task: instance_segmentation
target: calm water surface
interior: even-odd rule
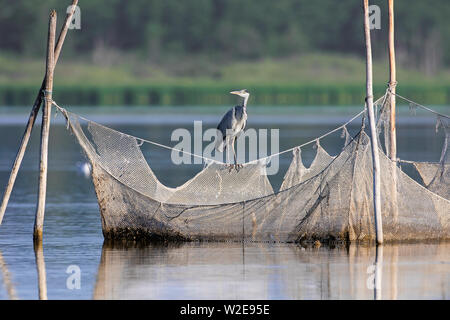
[[[12,195],[3,223],[0,227],[0,299],[37,299],[45,288],[49,299],[346,299],[448,299],[450,295],[450,244],[405,244],[378,248],[358,245],[330,247],[306,247],[290,244],[195,243],[145,246],[147,247],[103,243],[99,213],[94,190],[91,181],[80,173],[79,164],[85,161],[75,140],[65,129],[60,117],[52,120],[49,156],[49,174],[43,250],[33,251],[32,234],[37,189],[39,149],[39,126],[35,129]],[[185,128],[192,131],[194,120],[203,120],[204,128],[214,127],[227,107],[204,108],[180,107],[144,109],[134,108],[79,108],[71,109],[103,124],[134,135],[171,145],[170,136],[175,128]],[[280,128],[280,150],[303,143],[334,128],[358,112],[359,108],[269,108],[249,109],[249,128]],[[442,133],[435,133],[434,124],[436,118],[424,115],[410,116],[406,107],[400,110],[398,133],[399,156],[411,160],[436,161],[439,157],[443,139]],[[28,108],[23,109],[0,107],[0,192],[4,188],[25,125]],[[170,163],[170,152],[156,147],[144,149],[145,154],[156,174],[162,182],[170,186],[180,185],[200,170],[203,165],[176,166]],[[81,272],[81,288],[72,290],[67,287],[67,267],[77,265]],[[338,134],[320,142],[331,155],[339,153],[343,143]],[[290,160],[288,156],[280,159],[280,172],[269,178],[276,190],[279,186]],[[312,147],[302,151],[306,165],[312,161],[315,152]],[[350,133],[355,133],[359,127],[357,122],[349,128]],[[38,286],[38,271],[46,278]]]

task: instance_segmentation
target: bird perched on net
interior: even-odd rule
[[[235,142],[238,137],[244,130],[246,125],[247,119],[247,113],[246,108],[250,93],[245,89],[238,91],[233,91],[229,93],[236,95],[243,98],[241,104],[238,105],[232,108],[225,114],[220,122],[217,127],[218,132],[216,142],[216,150],[220,152],[224,152],[224,150],[232,151],[234,156],[234,164],[230,164],[230,171],[234,168],[238,169],[243,166],[237,163],[237,159],[235,150],[234,146]]]

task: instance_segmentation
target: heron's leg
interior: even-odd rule
[[[234,164],[230,164],[228,165],[229,171],[230,173],[233,168],[236,168],[236,154],[234,148],[234,144],[235,138],[233,137],[231,141],[231,145],[228,145],[232,148],[228,148],[231,149],[232,150],[234,158]],[[229,151],[228,156],[229,154],[228,159],[231,157],[229,157],[231,152],[230,151],[229,149]]]
[[[233,154],[234,152],[234,148],[232,147],[233,141],[232,139],[230,142],[230,137],[228,136],[225,141],[226,149],[226,162],[227,164],[225,165],[229,170],[230,173],[231,171],[235,166],[234,164],[229,163],[231,157],[231,153],[230,146],[232,150],[233,148]]]
[[[239,171],[239,169],[243,167],[242,165],[237,163],[237,157],[234,145],[237,138],[235,136],[234,140],[233,138],[232,147],[234,155],[234,166],[237,171]]]
[[[237,163],[237,158],[235,150],[235,146],[234,146],[236,139],[237,138],[233,138],[232,143],[232,147],[234,158],[234,164],[236,167]]]

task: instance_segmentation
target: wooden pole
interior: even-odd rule
[[[391,163],[392,177],[391,189],[390,193],[392,200],[392,207],[394,222],[396,225],[398,222],[398,208],[397,185],[397,164],[396,166],[397,158],[396,131],[396,95],[395,97],[397,83],[396,78],[396,64],[395,57],[394,34],[394,0],[388,0],[389,22],[389,39],[388,43],[389,53],[389,60],[390,72],[389,87],[390,91],[389,96],[390,111],[389,130],[389,137],[390,142],[389,146],[389,150],[385,150],[392,161]]]
[[[381,214],[380,177],[380,165],[378,149],[378,142],[376,130],[375,118],[373,104],[373,95],[372,56],[370,32],[369,17],[369,7],[368,0],[363,0],[364,14],[365,46],[366,44],[366,102],[370,127],[371,137],[371,144],[373,168],[373,198],[375,222],[376,242],[379,244],[383,243],[383,236]]]
[[[46,195],[48,160],[48,146],[52,100],[54,62],[55,35],[56,31],[56,22],[57,18],[56,11],[53,10],[50,14],[48,37],[47,57],[46,64],[46,81],[44,95],[44,106],[42,119],[41,134],[40,157],[40,167],[39,182],[38,199],[33,236],[36,241],[42,240]]]
[[[10,176],[6,187],[4,193],[0,207],[0,225],[2,222],[3,218],[15,181],[29,141],[34,124],[42,102],[42,92],[45,88],[46,79],[44,77],[37,96],[33,105],[26,127],[25,131],[22,137],[21,143],[11,170]],[[54,64],[56,65],[70,24],[72,20],[76,5],[78,4],[78,0],[73,0],[72,5],[72,10],[66,15],[66,19],[59,36],[54,53]]]
[[[389,84],[390,90],[392,94],[390,94],[390,149],[388,152],[390,159],[396,161],[397,156],[396,137],[396,95],[395,97],[396,89],[396,83],[397,85],[396,76],[395,47],[394,46],[394,0],[388,0],[389,14],[389,54],[390,76]]]

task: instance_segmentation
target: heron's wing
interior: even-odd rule
[[[232,108],[225,114],[220,122],[217,127],[217,128],[222,134],[223,139],[225,139],[227,131],[227,129],[232,129],[232,125],[233,119],[234,108]]]
[[[222,152],[225,147],[224,143],[226,138],[227,130],[232,128],[234,109],[236,108],[231,108],[223,117],[217,127],[217,129],[221,134],[222,138],[221,140],[219,136],[216,140],[216,149]]]

